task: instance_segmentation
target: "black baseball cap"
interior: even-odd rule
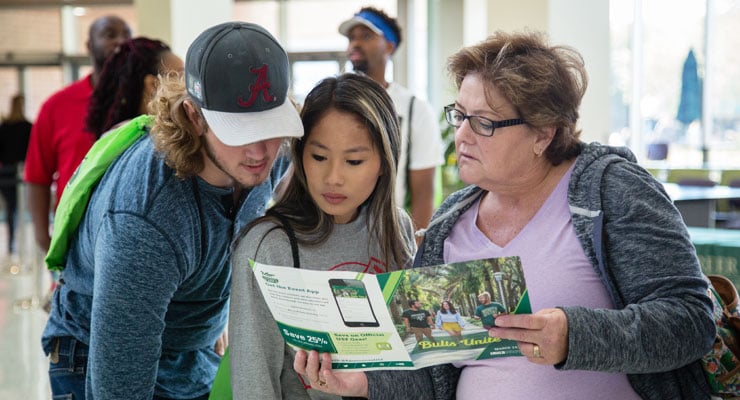
[[[207,122],[220,141],[229,146],[239,146],[278,137],[303,137],[303,127],[297,110],[288,97],[290,67],[286,52],[273,36],[259,25],[243,22],[227,22],[209,28],[200,34],[189,47],[186,56],[186,85],[188,93],[194,102],[200,106]]]

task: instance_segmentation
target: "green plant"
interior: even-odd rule
[[[441,137],[445,146],[444,156],[445,162],[442,168],[442,179],[443,197],[445,198],[453,192],[462,188],[464,184],[459,178],[456,161],[456,157],[454,137],[454,128],[447,123],[444,112],[443,110],[440,116]]]

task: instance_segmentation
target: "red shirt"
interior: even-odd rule
[[[55,93],[47,99],[43,105],[33,126],[25,162],[24,181],[29,183],[50,186],[56,180],[56,206],[69,179],[96,139],[94,135],[86,131],[84,127],[88,104],[93,90],[91,83],[91,76],[88,75]]]

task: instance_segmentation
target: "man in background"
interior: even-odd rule
[[[93,65],[92,73],[51,95],[42,105],[32,130],[25,164],[24,179],[27,185],[27,203],[32,219],[36,243],[43,252],[48,251],[50,241],[49,218],[52,185],[56,183],[56,197],[53,208],[55,208],[69,179],[95,140],[95,136],[83,128],[90,97],[106,59],[118,46],[131,37],[131,31],[128,25],[118,16],[105,16],[97,19],[91,24],[86,45]]]
[[[406,205],[409,210],[416,229],[426,228],[434,210],[435,178],[436,167],[443,164],[443,147],[437,115],[428,103],[416,97],[406,88],[396,83],[386,81],[386,69],[388,62],[402,41],[402,33],[397,20],[389,16],[382,10],[372,7],[364,7],[350,19],[339,25],[339,32],[348,38],[348,56],[355,71],[364,73],[385,87],[393,101],[399,118],[402,139],[396,184],[396,200],[399,205]]]

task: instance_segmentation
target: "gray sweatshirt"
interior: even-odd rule
[[[711,302],[706,293],[707,286],[683,220],[660,183],[635,162],[634,155],[627,149],[584,143],[569,182],[568,199],[574,228],[584,250],[611,296],[616,309],[591,309],[580,307],[562,307],[568,319],[569,349],[566,361],[555,368],[616,372],[626,373],[632,386],[641,397],[647,399],[709,399],[710,393],[699,359],[710,350],[715,336]],[[416,258],[415,265],[434,265],[443,263],[444,241],[459,217],[484,190],[471,186],[451,195],[435,214]],[[451,365],[433,367],[434,384],[453,398],[456,379]],[[407,382],[371,381],[370,385],[383,386],[391,394],[393,385],[403,385]]]
[[[293,266],[293,260],[289,241],[285,232],[269,221],[254,227],[241,238],[236,247],[232,263],[232,287],[229,322],[231,384],[234,399],[340,399],[315,390],[306,390],[293,369],[293,351],[284,343],[276,324],[262,296],[254,275],[248,264],[248,259],[271,265]],[[299,245],[299,252],[301,268],[330,270],[364,271],[370,273],[382,272],[385,268],[378,263],[380,251],[377,242],[369,236],[367,225],[367,214],[364,210],[356,220],[348,224],[336,225],[328,240],[316,246]],[[427,370],[412,371],[385,371],[369,372],[367,376],[376,376],[381,380],[390,375],[406,377],[416,385],[402,388],[413,398],[431,398],[432,384]],[[402,212],[402,232],[407,243],[414,247],[412,223],[406,214]],[[370,399],[379,396],[371,386]]]

